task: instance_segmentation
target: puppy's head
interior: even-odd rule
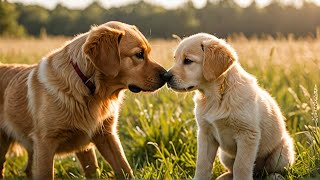
[[[150,56],[151,47],[146,39],[138,29],[134,26],[123,23],[112,21],[96,27],[92,28],[83,47],[83,50],[87,57],[95,67],[98,70],[107,77],[114,80],[125,88],[129,88],[132,92],[149,91],[153,91],[161,87],[165,84],[165,80],[163,80],[162,75],[167,72],[163,67],[153,61]]]
[[[181,41],[176,50],[174,55],[175,63],[166,75],[168,78],[168,87],[169,87],[176,91],[189,91],[201,88],[201,86],[205,85],[210,82],[212,82],[228,71],[228,70],[237,59],[237,55],[231,46],[227,44],[223,39],[219,39],[212,35],[203,33],[199,33],[189,37]]]

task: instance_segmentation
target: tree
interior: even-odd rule
[[[16,4],[17,9],[20,13],[20,15],[18,19],[18,23],[22,25],[26,28],[27,33],[31,35],[39,36],[41,29],[44,30],[46,26],[46,24],[48,20],[49,15],[48,10],[45,9],[39,6],[32,5],[30,6],[24,6],[23,4],[19,3]]]
[[[17,12],[14,4],[11,4],[6,1],[0,1],[0,35],[5,36],[21,36],[25,35],[23,26],[21,26],[17,23],[17,19],[19,15],[19,13]]]
[[[85,32],[89,30],[91,25],[98,25],[103,23],[106,22],[103,17],[103,15],[106,10],[102,7],[100,5],[98,2],[93,2],[93,3],[89,5],[89,6],[82,10],[80,14],[75,21],[75,26],[77,28],[73,31],[84,32]]]
[[[105,9],[97,0],[83,10],[75,10],[69,9],[61,5],[57,5],[55,9],[49,10],[39,6],[19,4],[10,4],[6,1],[0,4],[0,35],[7,34],[18,34],[24,31],[19,24],[23,25],[28,34],[38,36],[40,31],[45,32],[49,35],[63,35],[72,36],[79,33],[88,31],[92,25],[104,23],[108,21],[115,20],[123,22],[137,26],[142,33],[148,38],[170,38],[172,34],[176,34],[182,37],[199,32],[207,32],[218,36],[224,38],[234,33],[242,33],[247,36],[270,34],[276,36],[280,33],[284,35],[293,33],[298,36],[312,35],[316,35],[316,30],[320,25],[320,7],[310,2],[305,1],[303,6],[299,8],[282,4],[280,0],[274,0],[266,7],[262,8],[258,7],[254,0],[251,5],[245,8],[241,7],[233,0],[207,0],[206,6],[200,9],[194,7],[191,0],[187,0],[184,4],[175,9],[166,9],[161,6],[152,4],[142,0],[124,6]],[[18,22],[16,22],[19,15]]]
[[[57,35],[66,35],[71,36],[80,32],[77,31],[75,33],[76,28],[73,28],[75,23],[75,21],[78,16],[79,12],[75,10],[71,10],[65,7],[60,4],[58,4],[55,9],[50,12],[49,15],[47,26],[47,30],[48,34]]]

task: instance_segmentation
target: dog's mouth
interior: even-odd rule
[[[147,84],[143,86],[143,88],[140,87],[142,86],[138,86],[133,84],[129,84],[128,87],[129,90],[134,93],[138,93],[142,91],[145,92],[153,92],[161,88],[165,83],[166,82],[161,82],[157,83],[145,83]]]
[[[178,88],[169,84],[170,83],[167,83],[167,87],[172,89],[173,90],[179,92],[185,92],[193,90],[195,87],[196,86],[190,86],[186,88]]]
[[[139,87],[135,85],[129,85],[128,88],[131,92],[136,93],[138,93],[142,91],[142,88]]]

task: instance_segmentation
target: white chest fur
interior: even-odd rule
[[[236,135],[236,131],[230,123],[230,119],[227,117],[223,118],[219,118],[219,116],[214,117],[210,114],[211,115],[197,116],[196,118],[199,128],[203,128],[207,129],[208,135],[208,136],[212,136],[218,143],[221,150],[228,154],[231,157],[235,157],[236,153],[236,144],[235,139]]]

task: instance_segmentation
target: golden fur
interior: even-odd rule
[[[118,22],[110,22],[93,28],[89,32],[79,35],[62,47],[45,57],[36,65],[0,65],[0,179],[3,175],[3,165],[6,153],[10,144],[16,141],[25,147],[28,152],[27,176],[36,179],[54,179],[53,168],[53,161],[54,155],[75,152],[88,178],[95,174],[98,166],[94,150],[90,144],[94,144],[102,155],[112,167],[117,176],[121,177],[125,175],[134,176],[125,156],[117,134],[117,121],[119,106],[124,89],[134,85],[136,91],[153,91],[159,88],[165,83],[160,76],[166,71],[159,65],[151,60],[150,55],[151,48],[144,36],[133,26]],[[80,70],[97,86],[93,95],[81,80],[72,66],[71,61],[78,64]],[[135,54],[144,51],[143,58],[138,58]]]
[[[170,77],[168,82],[168,86],[177,91],[187,91],[196,90],[194,101],[196,105],[195,112],[198,128],[198,132],[197,139],[198,147],[196,171],[194,179],[210,179],[213,163],[219,147],[220,151],[220,160],[228,171],[217,179],[229,179],[246,180],[253,179],[254,174],[262,173],[265,169],[268,173],[281,173],[290,165],[294,162],[294,154],[293,142],[285,127],[285,123],[279,107],[273,98],[264,90],[259,87],[255,78],[243,69],[238,62],[237,54],[231,46],[224,41],[208,34],[203,33],[199,33],[182,40],[178,46],[175,53],[175,58],[176,62],[168,73]]]

